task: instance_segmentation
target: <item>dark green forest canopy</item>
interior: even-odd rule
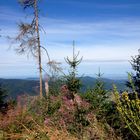
[[[2,83],[5,88],[6,88],[8,92],[8,96],[14,98],[15,98],[19,95],[26,94],[33,95],[37,95],[38,88],[39,82],[37,79],[32,79],[34,80],[30,79],[0,79],[0,83]],[[105,83],[105,88],[109,90],[112,89],[112,85],[115,84],[116,84],[116,85],[118,89],[119,90],[123,90],[127,87],[125,87],[125,82],[127,81],[123,80],[116,80],[106,79],[102,79],[106,84]],[[83,92],[86,91],[87,88],[90,88],[94,86],[96,79],[91,77],[87,77],[89,76],[80,78],[82,82],[82,87],[81,89]]]

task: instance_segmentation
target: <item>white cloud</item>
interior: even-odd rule
[[[80,50],[81,54],[83,55],[85,59],[92,60],[104,60],[128,59],[132,55],[137,54],[137,50],[139,49],[140,41],[137,39],[140,38],[140,21],[134,21],[132,25],[129,20],[121,21],[111,21],[97,22],[73,23],[66,21],[62,20],[50,19],[43,19],[43,24],[46,23],[46,25],[44,29],[46,30],[46,35],[44,34],[41,35],[43,44],[49,50],[51,57],[57,59],[61,59],[66,56],[69,55],[72,49],[72,40],[76,40],[77,44],[76,45],[77,49]],[[17,33],[17,29],[16,26],[11,26],[7,27],[3,25],[2,33],[1,31],[2,35],[12,35]],[[5,42],[1,40],[4,46],[8,46],[6,39]],[[1,47],[0,50],[2,49]]]
[[[140,4],[137,2],[138,3],[126,2],[125,1],[121,3],[116,1],[114,2],[110,2],[110,1],[105,3],[100,1],[91,1],[93,2],[86,1],[72,0],[68,1],[64,0],[58,0],[60,1],[56,0],[50,0],[52,1],[48,1],[48,3],[56,3],[54,4],[58,3],[71,5],[69,4],[73,5],[71,6],[76,5],[76,7],[84,7],[84,8],[86,7],[91,8],[106,9],[110,9],[114,8],[112,9],[117,8],[117,9],[119,8],[121,9],[124,8],[122,9],[126,8],[124,9],[133,8],[139,8]]]
[[[121,63],[125,61],[125,62],[131,59],[131,56],[136,55],[140,45],[140,20],[136,19],[128,19],[108,21],[90,21],[86,22],[76,21],[68,21],[57,19],[53,19],[41,17],[41,21],[47,34],[41,34],[42,44],[47,48],[52,59],[64,62],[64,57],[72,55],[72,40],[76,40],[76,50],[80,52],[80,56],[84,57],[83,61],[83,65],[82,69],[84,70],[87,64],[93,65],[95,62],[99,67],[98,63],[99,64],[103,65],[104,62],[111,62],[115,64]],[[17,56],[13,50],[7,51],[9,45],[6,39],[0,38],[0,61],[1,59],[0,66],[0,72],[4,74],[6,70],[9,66],[12,69],[19,67],[27,72],[26,67],[30,71],[32,70],[32,66],[35,72],[37,72],[37,62],[30,58],[28,60],[26,56]],[[11,36],[16,35],[17,31],[17,28],[14,22],[8,25],[1,23],[0,28],[2,28],[1,34],[4,36],[10,35]],[[24,18],[19,14],[13,13],[10,14],[8,13],[0,13],[0,18],[4,23],[7,18],[9,21],[14,21],[19,19],[20,16],[22,20]],[[46,63],[46,56],[43,56],[43,62]],[[106,71],[107,67],[106,69],[104,65],[104,71]],[[12,14],[14,17],[10,18]],[[124,69],[123,73],[126,70]],[[89,69],[89,73],[91,72]]]
[[[92,62],[97,61],[114,61],[114,63],[117,62],[126,60],[125,61],[132,59],[130,57],[138,54],[139,45],[129,44],[121,45],[121,44],[118,46],[114,45],[114,46],[101,45],[95,46],[97,45],[92,45],[88,46],[84,45],[76,45],[76,50],[79,51],[80,51],[80,56],[83,56],[85,61],[87,61],[87,60]],[[63,60],[63,58],[67,56],[71,56],[72,54],[72,44],[70,45],[61,44],[57,44],[56,46],[53,45],[48,48],[49,53],[50,53],[52,58],[56,59],[60,59]]]

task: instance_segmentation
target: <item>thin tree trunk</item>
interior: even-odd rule
[[[40,40],[39,27],[38,11],[37,0],[35,0],[34,4],[35,14],[35,19],[36,29],[37,37],[38,51],[38,60],[39,66],[40,80],[40,98],[44,97],[43,96],[42,89],[42,71],[41,58],[41,51]]]
[[[45,86],[46,96],[48,99],[49,95],[49,89],[48,80],[45,81]]]

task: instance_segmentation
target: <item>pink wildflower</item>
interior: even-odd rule
[[[61,93],[66,94],[69,92],[67,85],[62,85],[60,89]]]
[[[46,117],[44,123],[46,125],[48,125],[50,121],[50,120],[51,119]]]

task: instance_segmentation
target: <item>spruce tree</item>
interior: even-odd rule
[[[98,74],[96,74],[97,76],[95,83],[92,89],[88,91],[87,92],[85,96],[89,102],[91,102],[93,106],[93,107],[98,109],[103,107],[106,102],[106,101],[108,97],[108,93],[106,89],[105,88],[105,84],[103,80],[102,79],[102,75],[104,75],[100,72],[100,68]]]
[[[2,86],[0,83],[0,112],[3,112],[6,106],[6,99],[7,95],[6,91]]]
[[[88,91],[84,94],[86,95],[83,95],[86,100],[91,103],[92,107],[96,112],[97,118],[99,119],[103,119],[104,116],[105,118],[108,109],[109,107],[109,93],[105,88],[105,83],[102,78],[102,74],[103,75],[100,71],[100,68],[98,74],[96,74],[97,76],[95,83],[92,89],[86,90]]]
[[[76,54],[75,53],[75,43],[73,40],[73,56],[71,60],[68,56],[65,60],[69,65],[70,66],[70,70],[69,75],[65,78],[67,79],[67,83],[66,83],[71,94],[71,96],[75,97],[73,96],[79,91],[81,86],[81,82],[79,78],[76,76],[78,75],[77,72],[77,66],[81,63],[82,59],[82,57],[79,59],[78,60],[79,52]]]
[[[93,94],[95,95],[93,95],[95,99],[94,99],[97,103],[98,108],[100,105],[100,107],[104,106],[104,102],[105,104],[107,97],[108,99],[108,93],[106,89],[105,91],[105,84],[103,80],[102,81],[102,77],[103,73],[102,75],[99,68],[99,71],[97,75],[97,78],[95,84],[93,88]]]
[[[140,49],[138,50],[139,54],[134,56],[134,58],[132,55],[132,60],[130,61],[132,68],[134,71],[135,72],[130,74],[131,78],[131,80],[129,81],[127,81],[126,86],[131,90],[132,94],[134,90],[139,94],[140,94]]]

